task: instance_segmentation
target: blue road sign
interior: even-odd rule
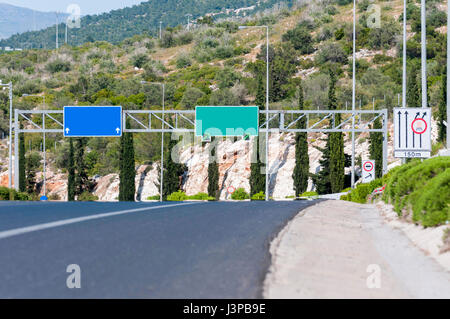
[[[122,106],[64,106],[64,137],[120,137],[122,134]]]

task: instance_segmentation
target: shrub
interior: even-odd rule
[[[405,211],[412,211],[414,221],[419,222],[426,227],[440,225],[449,220],[450,206],[449,208],[450,196],[449,186],[450,178],[450,157],[436,157],[422,162],[419,160],[414,160],[407,164],[396,168],[390,172],[385,191],[383,196],[383,200],[391,203],[399,216]]]
[[[239,188],[232,194],[231,198],[234,200],[245,200],[250,198],[250,195],[246,192],[244,188]]]
[[[265,200],[265,196],[264,192],[260,192],[256,194],[254,194],[251,198],[251,200]]]
[[[288,41],[291,42],[295,49],[300,51],[301,54],[307,54],[311,53],[315,50],[312,45],[313,41],[309,31],[304,27],[299,25],[292,30],[290,30],[284,34],[283,33],[282,39],[283,43]]]
[[[96,196],[86,191],[87,192],[83,192],[80,196],[78,196],[77,200],[80,201],[88,202],[91,201],[97,201],[99,198]]]
[[[24,201],[28,201],[32,200],[31,196],[25,193],[17,192],[16,190],[7,188],[5,187],[0,187],[0,200],[13,200]]]
[[[330,44],[325,44],[320,50],[315,59],[316,64],[323,64],[327,62],[331,62],[345,64],[348,62],[347,54],[339,43],[328,43]]]
[[[176,63],[177,68],[182,69],[180,68],[185,68],[192,65],[192,62],[188,54],[182,53],[184,54],[180,54],[177,58]]]
[[[151,196],[147,197],[147,200],[160,200],[160,195],[153,195],[155,196]]]
[[[66,72],[70,71],[71,70],[71,66],[70,62],[66,61],[58,60],[54,60],[56,61],[49,62],[46,66],[46,70],[51,73]]]
[[[183,191],[179,190],[179,191],[173,193],[167,197],[167,200],[170,201],[184,201],[188,199],[188,196]]]
[[[195,195],[193,195],[188,197],[188,199],[193,200],[215,200],[215,198],[210,196],[206,193],[199,193]]]
[[[131,59],[131,61],[130,61],[133,66],[139,68],[143,68],[145,64],[149,63],[149,59],[147,55],[143,54],[135,54]]]
[[[348,193],[348,194],[341,196],[341,200],[351,201],[354,202],[363,204],[367,202],[368,197],[375,189],[380,187],[383,183],[382,179],[376,179],[370,183],[360,184],[353,190]]]
[[[316,192],[305,192],[300,196],[303,197],[318,197],[319,194]]]

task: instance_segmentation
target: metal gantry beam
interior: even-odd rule
[[[388,112],[386,108],[382,110],[282,110],[259,111],[265,115],[266,121],[261,124],[260,132],[267,133],[331,133],[335,132],[356,134],[357,133],[383,133],[383,173],[387,173],[388,137]],[[124,132],[135,133],[195,133],[195,110],[124,110],[122,116]],[[63,110],[15,110],[15,129],[17,133],[64,133]],[[296,129],[296,122],[306,117],[306,129]],[[18,170],[18,134],[16,134],[15,161],[16,173]],[[382,128],[378,129],[373,128],[373,124],[378,119],[382,120]],[[339,124],[335,121],[337,115],[342,116]],[[16,174],[15,183],[18,188],[18,174]],[[360,125],[355,125],[356,119],[360,120]],[[24,123],[20,129],[20,122]]]

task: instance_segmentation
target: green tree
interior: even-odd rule
[[[309,158],[308,149],[307,132],[303,133],[296,133],[296,152],[294,172],[293,171],[294,188],[297,196],[299,196],[303,193],[307,191],[309,175]],[[299,97],[299,105],[298,110],[304,110],[304,97],[303,88],[300,82],[298,91]],[[304,117],[297,122],[297,129],[306,129],[306,117]]]
[[[345,172],[344,170],[345,166],[345,160],[343,136],[343,133],[330,133],[327,138],[325,148],[316,148],[322,152],[322,157],[320,161],[321,171],[312,177],[317,191],[320,194],[327,194],[335,192],[339,192],[344,188]],[[331,111],[337,109],[337,102],[335,90],[336,82],[336,75],[331,71],[330,78],[330,83],[328,95],[328,107]],[[336,126],[341,122],[340,116],[336,114],[335,119]]]
[[[26,190],[26,170],[25,149],[25,140],[24,133],[20,133],[22,134],[19,134],[19,191],[21,192],[25,192]]]
[[[120,162],[120,171],[119,178],[120,176],[119,193],[119,201],[135,201],[135,195],[136,191],[135,186],[135,179],[136,175],[135,164],[135,160],[133,140],[133,133],[123,133],[121,139]]]
[[[416,108],[420,107],[420,90],[418,82],[418,73],[417,68],[414,63],[410,69],[410,71],[408,75],[407,84],[407,106],[412,108]]]
[[[444,74],[443,79],[441,93],[441,97],[438,110],[438,141],[444,142],[447,138],[446,133],[446,127],[443,122],[447,120],[447,78],[446,74]]]
[[[382,133],[379,133],[374,132],[370,133],[370,146],[369,150],[370,152],[370,156],[372,160],[375,160],[375,172],[376,178],[381,178],[382,176],[383,146],[383,137]],[[381,129],[382,125],[380,119],[378,119],[374,122],[373,127],[373,129]]]
[[[344,144],[343,133],[339,132],[334,132],[329,134],[329,143],[330,169],[330,181],[331,189],[332,193],[339,193],[344,188],[345,174],[345,161]],[[331,71],[330,78],[329,98],[328,105],[328,110],[337,110],[336,85],[337,80],[335,74]],[[341,122],[341,118],[340,114],[336,114],[334,120],[337,127]]]
[[[177,158],[174,159],[172,156],[173,153],[177,153],[174,150],[179,141],[177,140],[170,139],[168,146],[168,153],[165,157],[165,164],[164,166],[165,170],[163,180],[163,198],[166,200],[168,196],[177,191],[181,189],[182,177],[185,171],[185,166],[178,162]]]
[[[85,138],[76,138],[75,168],[76,172],[74,186],[75,184],[75,196],[79,196],[85,192],[90,190],[91,185],[87,173],[87,169],[84,157],[85,156],[86,140]]]
[[[252,157],[250,181],[250,195],[252,196],[256,194],[261,192],[265,193],[265,189],[266,185],[265,180],[265,175],[263,171],[263,165],[261,159],[259,140],[262,137],[260,136],[254,139],[254,143],[253,150],[255,152]]]
[[[74,201],[75,199],[75,172],[74,151],[73,142],[72,138],[69,138],[69,148],[68,169],[68,201]]]
[[[210,153],[208,169],[208,195],[217,199],[218,199],[219,195],[219,167],[217,161],[216,151],[217,147],[216,138],[213,138],[212,144],[211,142],[210,145]]]
[[[265,192],[265,177],[262,172],[263,165],[261,159],[259,140],[260,140],[261,136],[258,136],[258,138],[255,138],[253,144],[253,151],[251,167],[250,184],[250,192],[251,196],[252,196],[260,192]],[[266,99],[265,94],[265,86],[261,76],[258,76],[258,82],[257,93],[255,103],[259,108],[262,112],[265,108],[265,103]],[[265,116],[260,114],[260,125],[265,121]]]
[[[36,171],[40,165],[41,157],[38,152],[31,152],[26,158],[26,189],[27,193],[32,194],[36,192]]]

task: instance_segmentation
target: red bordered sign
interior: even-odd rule
[[[371,162],[365,162],[363,166],[363,168],[366,172],[370,172],[373,171],[374,167],[373,163]]]
[[[227,189],[227,192],[230,194],[232,194],[236,191],[235,187],[231,186],[230,185]]]
[[[419,135],[424,134],[427,130],[428,126],[427,122],[423,119],[421,118],[417,118],[412,122],[411,127],[414,133]]]

